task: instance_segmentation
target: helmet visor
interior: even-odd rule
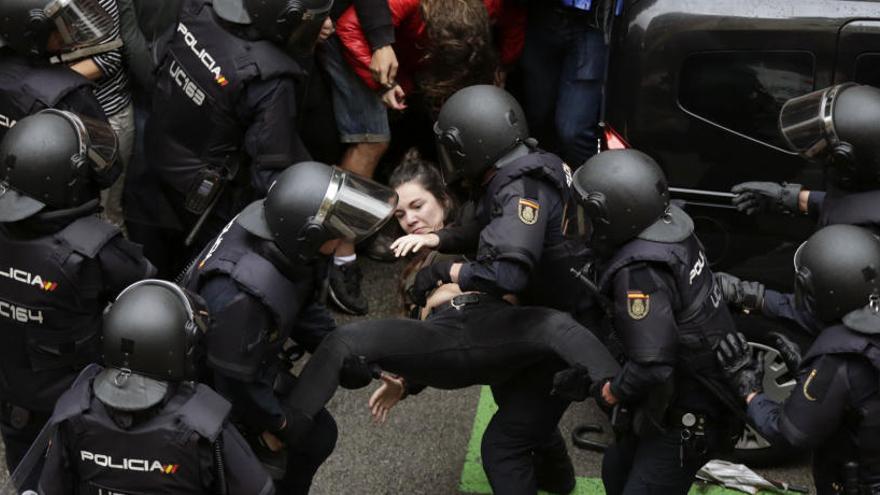
[[[810,93],[787,101],[780,112],[779,121],[780,132],[792,150],[811,160],[822,159],[839,141],[834,127],[833,116],[834,102],[840,91],[851,84],[843,84]]]
[[[113,19],[109,13],[99,4],[98,0],[52,0],[45,8],[45,14],[53,20],[65,44],[65,49],[71,50],[99,44],[107,40],[111,37],[114,25]]]
[[[805,240],[798,248],[795,253],[793,258],[794,262],[795,278],[794,286],[795,298],[795,306],[800,309],[806,311],[811,314],[814,314],[814,298],[812,284],[812,278],[809,269],[802,264],[801,259],[803,250],[807,243]]]
[[[311,9],[306,11],[298,25],[290,34],[285,44],[286,51],[290,54],[296,56],[302,56],[310,54],[313,51],[323,25],[325,21],[328,17],[332,6],[332,2],[327,2],[325,6],[317,9]]]
[[[79,142],[81,156],[88,158],[94,171],[100,176],[109,172],[116,162],[118,149],[116,136],[111,126],[105,122],[70,112],[51,109],[45,111],[55,113],[66,119],[76,131]]]
[[[330,184],[315,221],[323,226],[332,237],[345,239],[357,242],[373,234],[386,222],[390,219],[397,204],[397,193],[392,189],[334,167]]]

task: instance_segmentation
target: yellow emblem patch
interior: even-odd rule
[[[518,217],[525,225],[532,225],[536,223],[538,219],[539,208],[539,204],[535,201],[529,199],[521,198],[518,205]]]
[[[646,317],[650,310],[650,296],[640,291],[627,291],[627,310],[630,317],[635,320],[640,320]]]

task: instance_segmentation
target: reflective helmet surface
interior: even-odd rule
[[[524,111],[514,97],[503,89],[490,85],[476,85],[461,89],[452,95],[441,107],[434,129],[438,144],[440,159],[447,170],[473,180],[477,180],[497,161],[529,137],[529,132]]]
[[[308,261],[316,255],[321,245],[332,239],[344,239],[357,242],[371,235],[390,219],[397,202],[397,194],[391,189],[344,170],[317,162],[302,162],[289,167],[277,177],[264,200],[255,202],[246,208],[237,218],[238,223],[254,234],[274,241],[280,250],[288,259]]]
[[[115,135],[107,124],[90,120],[72,113],[49,109],[22,119],[7,132],[0,144],[0,202],[4,207],[0,214],[0,221],[15,221],[33,215],[44,208],[52,210],[72,208],[98,198],[100,186],[99,176],[108,175],[108,181],[116,171],[116,146]],[[19,206],[11,207],[4,202],[12,200],[6,195],[7,191],[27,198],[17,197]],[[93,146],[97,140],[104,144]]]
[[[583,205],[591,223],[590,243],[596,246],[614,247],[634,238],[664,215],[669,207],[669,194],[665,174],[653,159],[640,151],[628,149],[606,151],[593,156],[573,174],[573,184],[579,203]]]
[[[201,342],[209,324],[207,311],[202,299],[170,282],[156,279],[148,279],[133,284],[121,292],[114,303],[105,312],[102,331],[102,358],[107,370],[95,380],[95,394],[105,403],[121,410],[138,410],[152,406],[164,397],[167,382],[176,382],[195,379],[201,356]]]
[[[292,54],[302,54],[311,51],[318,37],[321,27],[328,16],[333,4],[333,0],[214,0],[213,5],[215,12],[223,19],[233,23],[252,26],[262,38],[282,47]]]
[[[795,281],[795,292],[797,305],[809,311],[820,320],[827,323],[835,321],[851,311],[867,305],[872,295],[880,296],[880,239],[866,229],[850,225],[832,225],[819,230],[799,247],[794,258],[796,276]]]

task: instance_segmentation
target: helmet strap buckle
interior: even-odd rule
[[[127,368],[121,368],[114,378],[113,383],[118,387],[123,387],[127,381],[131,374],[131,370]]]
[[[874,314],[880,313],[880,294],[874,292],[869,297],[869,301],[868,306]]]

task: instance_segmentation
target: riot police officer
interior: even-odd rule
[[[133,284],[121,293],[104,317],[102,343],[104,368],[95,364],[84,370],[73,387],[61,396],[49,423],[58,429],[49,445],[46,463],[40,476],[39,491],[45,495],[84,493],[115,493],[274,494],[271,480],[241,436],[227,420],[232,405],[208,387],[195,382],[204,334],[208,326],[208,314],[199,298],[166,281],[149,279]]]
[[[91,82],[62,64],[54,65],[49,63],[50,51],[63,53],[105,50],[107,45],[101,45],[109,35],[112,24],[108,14],[95,2],[72,2],[63,5],[45,0],[8,0],[0,3],[0,140],[18,120],[47,108],[57,108],[100,120],[107,119],[93,92]],[[95,22],[82,23],[84,18]]]
[[[818,227],[836,224],[859,225],[880,233],[880,218],[876,207],[880,199],[880,138],[880,89],[846,83],[798,97],[786,102],[780,114],[781,132],[791,148],[809,160],[822,162],[826,168],[831,187],[828,193],[803,189],[800,184],[777,184],[769,182],[748,182],[734,186],[733,191],[737,196],[732,200],[738,209],[748,214],[770,211],[808,214],[816,218]],[[825,326],[811,314],[796,307],[793,295],[765,289],[761,282],[740,280],[732,275],[718,273],[726,300],[734,306],[749,311],[757,310],[770,317],[791,320],[811,335],[817,335]]]
[[[0,145],[0,331],[0,427],[6,447],[7,462],[11,472],[47,419],[58,396],[68,388],[82,366],[95,361],[103,307],[126,286],[153,273],[153,266],[142,257],[140,247],[125,240],[118,229],[94,216],[99,208],[99,187],[109,185],[114,178],[115,137],[109,125],[68,112],[49,109],[23,119],[7,133]]]
[[[808,214],[816,218],[818,227],[835,224],[861,225],[876,231],[880,228],[880,219],[876,207],[880,197],[880,129],[880,89],[869,86],[845,83],[794,98],[785,103],[779,115],[780,130],[789,147],[806,159],[824,164],[831,187],[828,192],[810,191],[795,183],[748,182],[732,187],[734,206],[749,215],[769,211],[793,214]]]
[[[252,435],[258,438],[261,458],[268,458],[282,493],[307,493],[314,473],[335,447],[336,425],[329,413],[323,410],[310,419],[293,413],[284,403],[283,392],[274,393],[274,384],[290,377],[278,357],[288,337],[312,352],[335,323],[318,295],[326,281],[327,258],[341,239],[360,240],[375,232],[392,215],[397,195],[390,189],[337,168],[314,162],[304,162],[292,166],[281,173],[271,187],[266,199],[254,202],[233,219],[201,254],[186,276],[184,285],[205,299],[215,319],[208,337],[207,362],[214,372],[214,387],[233,404],[233,413]],[[277,438],[286,444],[287,464],[262,454],[277,448]]]
[[[569,269],[581,267],[585,261],[584,244],[569,237],[575,205],[571,189],[571,170],[557,156],[537,148],[537,142],[530,138],[525,113],[512,95],[495,86],[477,85],[458,90],[442,107],[434,127],[442,165],[453,174],[452,180],[462,179],[476,198],[477,210],[475,221],[457,228],[447,228],[425,236],[425,245],[443,252],[464,253],[478,251],[475,261],[434,263],[418,273],[411,293],[416,304],[424,305],[424,294],[441,282],[456,282],[463,291],[478,291],[500,298],[506,294],[515,294],[522,304],[547,306],[571,313],[591,329],[590,305],[582,287],[570,276]],[[505,493],[520,493],[534,486],[557,493],[567,493],[574,488],[574,472],[557,424],[569,403],[549,396],[552,376],[559,369],[543,366],[539,369],[530,369],[501,386],[493,386],[493,394],[497,403],[540,404],[535,408],[509,407],[492,419],[483,440],[482,458],[494,490]]]
[[[790,397],[781,405],[762,393],[763,364],[753,356],[743,337],[730,335],[719,347],[718,358],[730,380],[731,385],[746,402],[749,420],[762,435],[775,444],[788,444],[798,449],[813,449],[813,477],[819,495],[843,493],[871,494],[880,492],[880,392],[877,385],[880,372],[880,240],[864,228],[845,225],[824,227],[802,244],[795,254],[795,287],[798,305],[825,325],[799,364],[797,354],[787,358],[789,369],[797,370],[797,382]]]
[[[186,236],[197,252],[244,206],[254,199],[264,196],[274,176],[287,165],[311,158],[297,134],[297,104],[295,96],[295,81],[307,75],[294,58],[312,49],[332,4],[332,0],[307,0],[292,2],[285,0],[187,0],[182,4],[176,28],[163,48],[156,48],[165,55],[159,65],[151,114],[145,130],[147,161],[159,177],[162,190],[172,208],[156,212],[164,217],[162,226],[179,232],[162,237],[148,232],[143,241],[161,245],[156,250],[160,269],[173,274],[191,253],[181,249]],[[155,203],[155,191],[145,191],[146,201]]]
[[[596,388],[597,399],[617,408],[615,426],[619,439],[608,449],[603,460],[602,477],[607,494],[660,493],[687,493],[699,468],[718,451],[730,445],[727,405],[736,406],[735,398],[728,391],[711,346],[735,329],[708,264],[704,249],[693,231],[693,222],[685,212],[670,203],[666,177],[652,158],[634,149],[604,152],[587,161],[574,175],[574,187],[591,223],[590,244],[598,256],[593,274],[597,288],[608,299],[614,330],[622,343],[627,360],[620,374]],[[623,421],[625,411],[631,411],[632,425]]]

